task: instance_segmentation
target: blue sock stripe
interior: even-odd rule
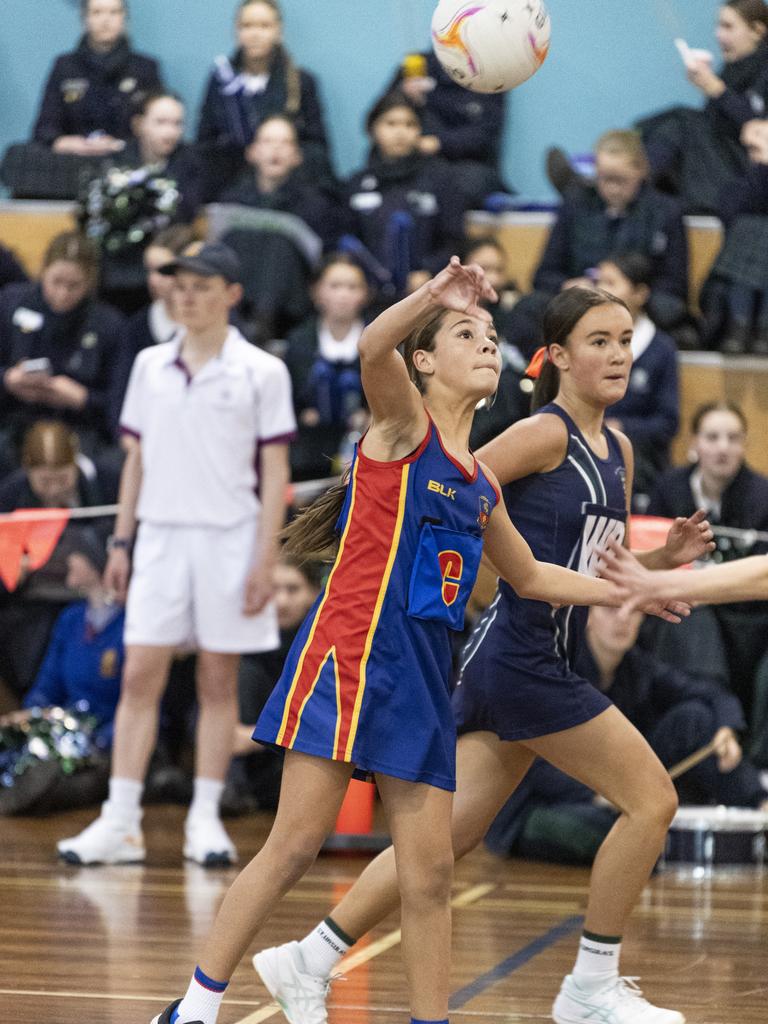
[[[194,974],[194,980],[203,987],[216,993],[223,993],[226,989],[229,982],[221,982],[208,978],[200,968],[196,967]]]

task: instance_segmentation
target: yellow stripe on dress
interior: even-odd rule
[[[362,659],[360,665],[358,686],[346,748],[343,760],[351,761],[353,748],[359,721],[360,712],[366,684],[366,669],[375,633],[388,587],[392,569],[397,555],[404,517],[407,494],[409,474],[411,462],[402,467],[397,517],[388,558],[381,582],[373,615],[367,636]]]
[[[324,667],[330,658],[333,660],[334,672],[338,689],[339,681],[338,668],[336,656],[336,648],[334,644],[326,654],[321,662],[316,675],[302,703],[298,713],[293,735],[288,745],[288,749],[292,749],[299,734],[303,712],[306,705],[312,696],[320,677]]]
[[[351,481],[351,496],[349,512],[341,539],[337,556],[327,582],[324,596],[318,607],[306,642],[302,650],[284,706],[284,712],[280,728],[275,742],[279,745],[283,744],[292,702],[302,671],[306,655],[310,649],[314,638],[315,631],[326,602],[330,594],[334,575],[341,562],[345,544],[352,522],[357,486],[357,476],[359,463],[356,459]]]

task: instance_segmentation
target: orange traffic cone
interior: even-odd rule
[[[374,783],[359,780],[352,778],[350,782],[336,822],[334,833],[326,840],[323,849],[327,851],[356,852],[375,852],[383,849],[390,844],[390,839],[387,835],[373,832],[374,805],[376,792]]]

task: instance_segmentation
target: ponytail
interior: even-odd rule
[[[302,561],[331,561],[335,559],[338,548],[338,536],[335,531],[335,526],[343,507],[347,492],[350,474],[348,469],[339,484],[333,486],[297,515],[280,533],[280,539],[284,542],[283,553]]]

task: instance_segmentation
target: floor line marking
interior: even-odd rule
[[[338,966],[339,973],[346,974],[399,944],[401,940],[401,929],[397,928],[371,943],[363,949],[344,958]],[[451,906],[455,909],[466,907],[480,900],[496,888],[494,884],[485,883],[474,886],[460,893],[451,900]],[[283,1011],[275,1003],[270,1003],[235,1024],[258,1024]]]
[[[564,920],[544,933],[481,976],[452,995],[449,1004],[450,1010],[458,1009],[501,979],[506,977],[523,966],[536,956],[566,936],[571,934],[583,925],[584,917],[574,916]]]

